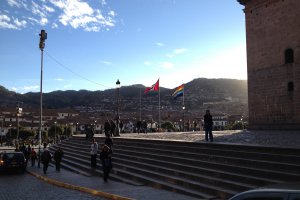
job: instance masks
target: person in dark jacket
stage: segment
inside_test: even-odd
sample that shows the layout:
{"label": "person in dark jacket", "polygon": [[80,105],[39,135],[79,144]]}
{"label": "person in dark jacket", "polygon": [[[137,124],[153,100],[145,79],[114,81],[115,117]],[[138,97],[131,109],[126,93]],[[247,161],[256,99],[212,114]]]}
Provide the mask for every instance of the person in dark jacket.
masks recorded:
{"label": "person in dark jacket", "polygon": [[138,134],[141,132],[142,122],[139,120],[138,119],[136,126]]}
{"label": "person in dark jacket", "polygon": [[47,172],[48,167],[50,162],[52,158],[52,155],[51,155],[49,150],[46,148],[45,148],[41,156],[41,160],[43,164],[43,171],[45,175]]}
{"label": "person in dark jacket", "polygon": [[110,132],[111,136],[115,136],[116,123],[112,120],[110,122]]}
{"label": "person in dark jacket", "polygon": [[111,154],[110,148],[106,145],[103,145],[102,149],[100,153],[100,159],[102,162],[103,178],[104,182],[107,182],[107,180],[109,176],[110,171],[112,167],[112,163]]}
{"label": "person in dark jacket", "polygon": [[105,138],[104,144],[108,146],[110,148],[111,154],[113,151],[113,141],[111,137],[110,138],[110,134],[109,134],[107,135],[106,136],[106,140]]}
{"label": "person in dark jacket", "polygon": [[56,166],[56,171],[60,171],[60,165],[62,158],[64,154],[63,149],[62,151],[61,147],[57,147],[59,148],[55,151],[54,156],[54,158]]}
{"label": "person in dark jacket", "polygon": [[204,116],[204,121],[205,137],[205,141],[208,141],[209,138],[210,142],[213,142],[213,136],[212,132],[213,122],[212,117],[209,110],[206,110],[206,114]]}
{"label": "person in dark jacket", "polygon": [[148,124],[146,120],[145,121],[144,119],[142,124],[144,133],[147,134],[147,132]]}
{"label": "person in dark jacket", "polygon": [[111,128],[109,120],[107,120],[104,125],[104,131],[106,136],[109,135],[110,135],[110,130]]}

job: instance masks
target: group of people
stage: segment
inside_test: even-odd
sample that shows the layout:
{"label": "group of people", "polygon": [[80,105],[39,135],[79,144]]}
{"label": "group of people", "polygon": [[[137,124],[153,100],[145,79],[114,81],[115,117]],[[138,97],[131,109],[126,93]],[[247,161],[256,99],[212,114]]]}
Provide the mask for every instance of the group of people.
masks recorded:
{"label": "group of people", "polygon": [[[102,146],[100,154],[100,159],[102,164],[103,176],[104,182],[107,182],[110,172],[112,168],[112,164],[113,142],[111,137],[113,134],[115,128],[113,120],[111,124],[108,120],[105,124],[105,130],[106,138]],[[47,143],[44,143],[44,147],[41,153],[41,161],[43,164],[43,171],[46,175],[50,161],[54,158],[56,167],[56,171],[60,171],[60,164],[62,160],[64,153],[61,147],[58,147],[53,156],[52,155],[47,147]],[[213,136],[212,131],[213,123],[212,116],[209,110],[206,110],[206,114],[204,116],[205,141],[213,142]],[[27,148],[23,143],[20,149],[16,147],[16,151],[21,151],[24,153],[26,160],[26,165],[29,159],[31,161],[31,167],[35,166],[36,159],[38,158],[37,153],[34,148],[31,148],[29,144]],[[90,155],[91,153],[91,168],[95,169],[97,166],[98,144],[94,138],[92,141]],[[137,121],[137,128],[139,134],[142,129],[147,129],[144,124],[148,123],[145,121]]]}
{"label": "group of people", "polygon": [[[63,150],[59,146],[54,153],[54,155],[52,155],[47,147],[47,143],[44,143],[44,147],[40,154],[40,160],[43,164],[43,170],[44,174],[46,174],[50,161],[51,163],[52,158],[54,158],[55,163],[56,167],[56,171],[60,171],[61,164],[62,158],[64,154]],[[38,154],[34,148],[29,145],[26,147],[24,143],[20,148],[16,147],[15,151],[19,151],[23,153],[25,157],[26,161],[26,165],[27,165],[29,160],[31,161],[31,166],[34,167],[37,159],[38,159]]]}
{"label": "group of people", "polygon": [[[104,124],[104,129],[105,135],[109,135],[108,134],[111,136],[118,136],[116,132],[116,129],[119,128],[120,131],[124,130],[123,129],[123,123],[122,121],[118,121],[118,119],[116,122],[112,120],[106,120],[106,122]],[[118,125],[119,127],[117,127]]]}
{"label": "group of people", "polygon": [[140,134],[138,133],[143,133],[147,134],[148,126],[148,124],[146,120],[140,121],[139,119],[136,124],[137,133]]}
{"label": "group of people", "polygon": [[43,164],[43,171],[45,175],[47,172],[48,167],[50,162],[51,162],[52,158],[54,158],[56,168],[56,172],[57,171],[59,172],[61,167],[61,163],[64,153],[60,146],[58,147],[54,153],[54,155],[52,155],[47,147],[47,145],[48,144],[44,143],[44,148],[41,154],[41,161]]}
{"label": "group of people", "polygon": [[[100,154],[100,158],[102,165],[103,174],[103,178],[104,182],[107,182],[109,175],[110,172],[112,168],[112,155],[113,151],[112,150],[113,146],[113,142],[110,134],[107,134],[103,145],[102,146]],[[98,146],[98,144],[95,139],[92,140],[91,149],[91,168],[96,169],[97,165]]]}

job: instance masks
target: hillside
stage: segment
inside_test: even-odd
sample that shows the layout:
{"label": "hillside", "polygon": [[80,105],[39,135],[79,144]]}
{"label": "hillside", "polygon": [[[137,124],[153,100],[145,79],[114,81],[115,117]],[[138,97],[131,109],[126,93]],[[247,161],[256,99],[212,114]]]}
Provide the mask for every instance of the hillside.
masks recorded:
{"label": "hillside", "polygon": [[[242,104],[246,108],[247,98],[247,81],[243,80],[225,79],[211,79],[199,78],[185,84],[185,106],[191,111],[195,111],[205,109],[205,106],[211,104],[228,104],[228,108],[223,108],[226,110],[233,110],[231,103],[235,103],[235,106]],[[43,106],[50,109],[95,107],[98,110],[115,110],[116,104],[116,89],[110,89],[103,91],[89,91],[85,90],[75,91],[71,90],[65,91],[56,91],[43,94]],[[120,88],[120,107],[123,112],[136,111],[141,99],[143,110],[148,111],[154,110],[158,103],[158,92],[151,92],[144,94],[145,85],[133,85],[131,86],[125,86]],[[7,106],[8,104],[15,105],[17,101],[23,102],[23,105],[27,107],[38,107],[40,102],[40,95],[38,92],[34,93],[19,94],[14,92],[9,91],[1,86],[0,91],[0,106]],[[175,111],[180,109],[182,105],[182,97],[175,100],[171,96],[175,88],[171,89],[163,88],[161,86],[161,106],[166,108],[170,111]]]}

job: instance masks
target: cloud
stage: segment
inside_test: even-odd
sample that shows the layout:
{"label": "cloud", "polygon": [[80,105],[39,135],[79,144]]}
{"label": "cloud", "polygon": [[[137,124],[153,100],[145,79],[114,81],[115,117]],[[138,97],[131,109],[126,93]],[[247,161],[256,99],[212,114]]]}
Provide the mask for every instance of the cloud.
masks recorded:
{"label": "cloud", "polygon": [[[0,28],[9,29],[14,29],[18,30],[26,27],[29,25],[39,25],[44,26],[50,23],[52,28],[58,28],[60,25],[65,26],[69,26],[75,29],[81,29],[85,31],[92,32],[98,32],[101,30],[110,30],[110,28],[114,27],[116,23],[115,18],[117,16],[116,12],[108,8],[107,4],[105,0],[103,0],[96,4],[89,3],[89,1],[77,0],[44,0],[38,1],[16,0],[6,0],[7,4],[13,8],[8,12],[7,10],[6,16],[9,17],[9,20],[2,18],[0,20]],[[11,19],[19,19],[16,23]],[[5,13],[0,11],[0,16],[3,13]]]}
{"label": "cloud", "polygon": [[188,49],[184,48],[177,48],[179,49],[174,49],[172,53],[169,53],[165,55],[169,58],[172,58],[180,54],[182,54],[188,51]]}
{"label": "cloud", "polygon": [[8,0],[8,4],[13,7],[16,6],[17,7],[21,7],[21,4],[15,0]]}
{"label": "cloud", "polygon": [[36,90],[40,87],[38,85],[35,85],[31,86],[24,86],[20,89],[28,91]]}
{"label": "cloud", "polygon": [[172,69],[174,66],[174,64],[169,62],[161,62],[160,65],[160,67],[167,69]]}
{"label": "cloud", "polygon": [[163,43],[157,42],[156,45],[160,47],[165,46],[165,44]]}
{"label": "cloud", "polygon": [[144,65],[151,65],[151,62],[150,61],[146,61],[145,60]]}
{"label": "cloud", "polygon": [[65,90],[66,89],[73,87],[72,86],[72,84],[68,84],[63,86]]}
{"label": "cloud", "polygon": [[167,54],[166,56],[170,58],[172,58],[176,55],[172,54]]}
{"label": "cloud", "polygon": [[14,22],[17,27],[26,27],[27,22],[25,20],[19,21],[18,18],[13,20],[15,21]]}
{"label": "cloud", "polygon": [[60,78],[56,78],[53,80],[58,81],[63,81],[65,79]]}
{"label": "cloud", "polygon": [[17,17],[16,19],[12,18],[12,20],[9,16],[5,15],[0,15],[0,28],[12,29],[19,30],[24,27],[26,27],[27,22],[25,20],[21,20],[21,22]]}
{"label": "cloud", "polygon": [[16,92],[17,90],[18,92],[18,88],[14,87],[11,88],[11,89]]}
{"label": "cloud", "polygon": [[100,63],[107,65],[111,65],[113,63],[109,61],[100,61]]}
{"label": "cloud", "polygon": [[109,11],[107,15],[108,16],[104,16],[99,9],[93,9],[87,2],[83,2],[79,0],[60,0],[62,1],[54,0],[50,0],[51,3],[55,6],[62,10],[62,14],[61,15],[60,13],[59,20],[64,26],[70,26],[76,29],[78,28],[82,28],[86,31],[92,31],[97,32],[101,30],[101,28],[106,28],[115,26],[115,20],[112,18],[116,15],[114,11]]}
{"label": "cloud", "polygon": [[51,27],[52,28],[54,29],[59,27],[58,26],[56,23],[53,23]]}
{"label": "cloud", "polygon": [[172,52],[174,52],[174,54],[182,54],[188,51],[188,49],[182,48],[178,48],[180,49],[176,49]]}

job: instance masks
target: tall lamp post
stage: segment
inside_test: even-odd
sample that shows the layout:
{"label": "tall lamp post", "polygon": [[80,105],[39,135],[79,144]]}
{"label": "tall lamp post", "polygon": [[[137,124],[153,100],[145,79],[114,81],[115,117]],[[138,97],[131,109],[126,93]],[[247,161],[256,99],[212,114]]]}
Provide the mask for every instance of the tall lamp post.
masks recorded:
{"label": "tall lamp post", "polygon": [[56,121],[54,122],[55,128],[54,139],[54,143],[58,143],[57,137],[56,134],[56,126],[57,122]]}
{"label": "tall lamp post", "polygon": [[117,120],[116,119],[117,127],[117,131],[116,135],[119,136],[120,136],[119,122],[120,118],[119,113],[119,97],[120,93],[119,95],[120,91],[119,92],[120,88],[120,83],[119,78],[116,83],[117,95],[117,118],[116,116]]}
{"label": "tall lamp post", "polygon": [[47,34],[45,30],[41,30],[41,31],[40,35],[39,33],[40,39],[39,47],[41,51],[41,67],[40,84],[40,116],[39,133],[39,151],[38,156],[39,154],[38,164],[38,168],[40,168],[41,154],[41,144],[42,126],[42,92],[43,74],[43,53],[45,45],[45,41],[47,38]]}
{"label": "tall lamp post", "polygon": [[[9,141],[10,141],[12,141],[11,129],[13,128],[11,128],[12,126],[10,123],[9,128],[10,126],[9,131],[9,136],[10,134]],[[8,144],[9,147],[11,142],[9,142],[9,146]],[[13,147],[13,144],[12,145]]]}
{"label": "tall lamp post", "polygon": [[19,145],[19,117],[20,117],[22,112],[22,108],[19,107],[19,104],[17,108],[17,114],[16,112],[17,118],[17,139],[16,137],[17,141],[16,146],[18,149]]}

